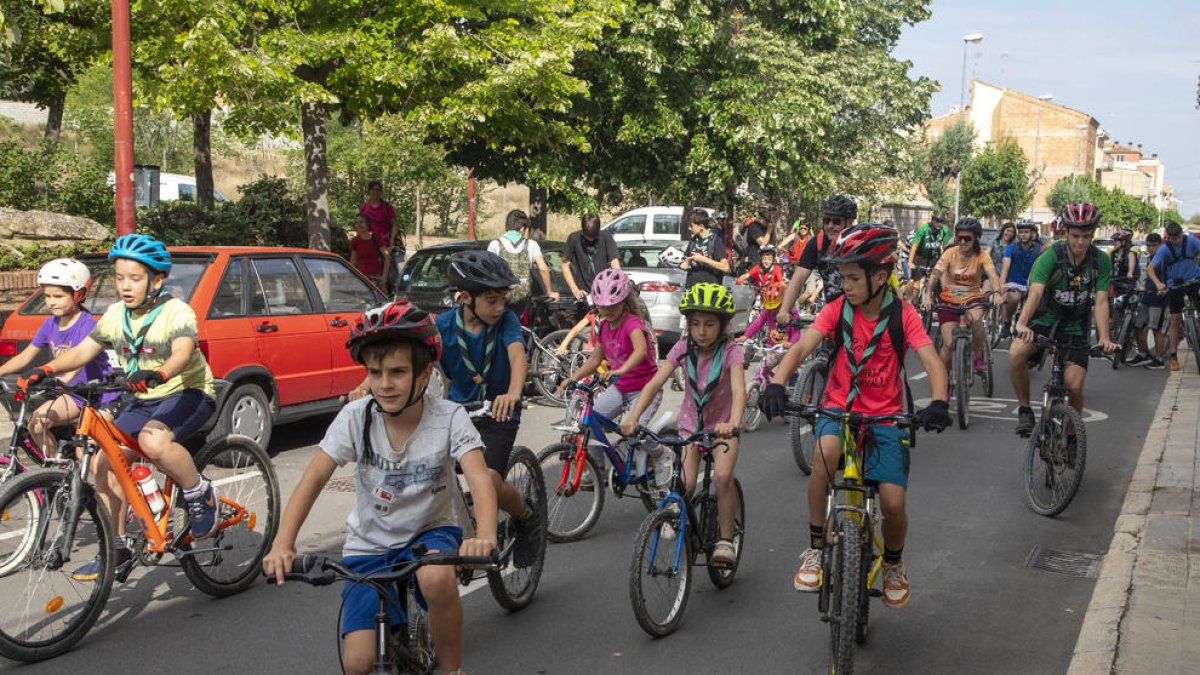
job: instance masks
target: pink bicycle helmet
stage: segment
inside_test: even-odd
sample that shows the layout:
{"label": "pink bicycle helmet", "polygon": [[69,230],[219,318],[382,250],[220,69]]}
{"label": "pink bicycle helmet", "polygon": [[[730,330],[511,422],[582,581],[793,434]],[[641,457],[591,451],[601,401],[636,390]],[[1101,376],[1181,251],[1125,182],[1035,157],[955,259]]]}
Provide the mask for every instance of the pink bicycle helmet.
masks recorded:
{"label": "pink bicycle helmet", "polygon": [[627,275],[622,270],[609,268],[600,272],[594,280],[591,289],[592,300],[596,306],[612,306],[623,302],[628,296],[630,292],[630,283]]}

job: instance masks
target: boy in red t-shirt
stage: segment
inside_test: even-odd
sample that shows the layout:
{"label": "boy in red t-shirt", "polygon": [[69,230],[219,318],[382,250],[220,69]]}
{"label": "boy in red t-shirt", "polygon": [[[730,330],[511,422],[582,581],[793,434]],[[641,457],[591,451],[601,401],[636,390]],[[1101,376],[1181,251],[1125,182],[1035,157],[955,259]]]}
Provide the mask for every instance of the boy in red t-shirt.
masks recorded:
{"label": "boy in red t-shirt", "polygon": [[355,225],[356,235],[349,240],[351,252],[351,264],[363,274],[368,277],[377,280],[381,277],[383,271],[382,264],[382,255],[379,243],[375,235],[370,229],[370,223],[366,216],[360,214],[355,217]]}
{"label": "boy in red t-shirt", "polygon": [[752,266],[749,271],[738,278],[738,284],[744,284],[748,279],[756,289],[762,289],[775,282],[784,283],[785,281],[781,267],[776,265],[776,251],[774,246],[767,244],[760,249],[761,260],[760,264]]}
{"label": "boy in red t-shirt", "polygon": [[[892,346],[889,321],[901,320],[905,347],[915,349],[928,375],[933,392],[945,392],[948,378],[944,366],[923,327],[919,313],[895,292],[894,268],[898,236],[895,230],[878,225],[864,224],[842,231],[830,254],[838,264],[845,294],[826,305],[779,365],[759,404],[770,419],[786,410],[787,394],[784,385],[798,367],[825,339],[835,339],[848,320],[851,333],[834,356],[820,407],[844,412],[847,407],[865,415],[901,414],[904,404],[901,351]],[[909,457],[902,430],[891,424],[874,424],[872,430],[875,440],[874,455],[866,461],[865,479],[878,482],[883,534],[883,600],[887,606],[902,607],[910,598],[910,588],[901,557],[907,528],[906,497]],[[811,546],[803,554],[793,582],[797,591],[819,591],[828,487],[841,459],[842,421],[820,417],[814,427],[820,446],[808,484],[809,515]],[[914,415],[925,429],[943,430],[951,422],[947,400],[935,400]],[[892,303],[902,303],[897,315]]]}

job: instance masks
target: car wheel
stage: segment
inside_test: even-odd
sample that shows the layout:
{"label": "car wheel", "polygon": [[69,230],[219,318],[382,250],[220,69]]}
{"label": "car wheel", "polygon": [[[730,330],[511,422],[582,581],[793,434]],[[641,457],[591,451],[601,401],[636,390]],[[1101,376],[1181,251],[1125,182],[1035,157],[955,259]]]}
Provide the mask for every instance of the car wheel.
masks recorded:
{"label": "car wheel", "polygon": [[265,393],[259,386],[252,384],[242,384],[233,389],[227,397],[221,410],[219,418],[210,437],[225,437],[231,434],[243,435],[253,440],[263,448],[268,449],[273,427],[269,401]]}

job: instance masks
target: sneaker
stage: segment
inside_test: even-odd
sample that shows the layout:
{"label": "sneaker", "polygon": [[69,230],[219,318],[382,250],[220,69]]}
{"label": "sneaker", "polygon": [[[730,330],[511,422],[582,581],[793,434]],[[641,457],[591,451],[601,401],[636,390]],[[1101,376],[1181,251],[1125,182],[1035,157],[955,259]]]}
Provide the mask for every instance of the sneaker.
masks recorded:
{"label": "sneaker", "polygon": [[1169,370],[1173,372],[1180,370],[1180,365],[1177,357],[1172,356],[1169,361]]}
{"label": "sneaker", "polygon": [[903,607],[909,600],[911,595],[909,583],[903,561],[893,565],[883,563],[883,603],[889,607]]}
{"label": "sneaker", "polygon": [[[676,538],[677,532],[676,527],[669,523],[663,523],[660,528],[660,536],[663,540],[672,541]],[[667,510],[678,516],[680,512],[678,505],[674,503],[667,505]]]}
{"label": "sneaker", "polygon": [[668,448],[663,448],[660,456],[654,459],[655,475],[655,486],[660,490],[665,491],[669,491],[673,473],[673,468],[675,460],[675,454],[673,450]]}
{"label": "sneaker", "polygon": [[1144,365],[1145,368],[1152,370],[1161,370],[1166,367],[1163,361],[1156,357],[1150,357]]}
{"label": "sneaker", "polygon": [[200,496],[193,498],[185,498],[190,516],[190,529],[193,540],[204,540],[215,534],[219,526],[217,501],[213,487],[210,482],[208,487]]}
{"label": "sneaker", "polygon": [[1138,352],[1126,359],[1125,363],[1130,366],[1142,366],[1148,364],[1152,359],[1147,355]]}
{"label": "sneaker", "polygon": [[526,506],[529,511],[529,516],[525,518],[511,518],[512,532],[515,542],[513,550],[513,565],[518,568],[526,568],[532,566],[536,561],[541,546],[542,532],[539,516],[533,506],[526,500]]}
{"label": "sneaker", "polygon": [[807,548],[800,557],[800,565],[792,580],[795,590],[802,592],[818,592],[821,583],[822,561],[822,551],[814,548]]}
{"label": "sneaker", "polygon": [[[128,548],[115,549],[114,563],[116,570],[115,575],[118,581],[124,581],[133,566],[133,554]],[[72,579],[83,582],[93,582],[100,576],[101,566],[98,556],[78,568],[71,573]]]}
{"label": "sneaker", "polygon": [[973,366],[975,371],[980,372],[984,372],[987,370],[987,366],[985,362],[982,357],[975,357]]}
{"label": "sneaker", "polygon": [[1021,437],[1029,437],[1036,423],[1036,419],[1032,410],[1027,408],[1023,408],[1018,410],[1018,423],[1016,429],[1016,434]]}

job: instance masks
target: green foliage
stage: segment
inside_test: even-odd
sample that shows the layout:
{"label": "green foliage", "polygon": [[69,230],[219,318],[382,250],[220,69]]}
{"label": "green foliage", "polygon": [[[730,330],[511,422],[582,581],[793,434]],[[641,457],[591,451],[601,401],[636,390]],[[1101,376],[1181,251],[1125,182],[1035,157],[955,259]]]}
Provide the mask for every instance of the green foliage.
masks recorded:
{"label": "green foliage", "polygon": [[[1070,177],[1063,177],[1053,188],[1048,198],[1048,202],[1055,211],[1059,212],[1069,203],[1075,201],[1087,201],[1093,203],[1100,212],[1102,225],[1116,225],[1142,231],[1156,230],[1159,219],[1159,211],[1154,206],[1126,193],[1118,188],[1106,188],[1088,176],[1079,176],[1074,181],[1074,187]],[[1164,218],[1173,212],[1169,211],[1163,214]]]}
{"label": "green foliage", "polygon": [[0,97],[35,103],[46,108],[61,102],[78,75],[98,60],[109,48],[111,40],[111,4],[106,0],[73,0],[69,2],[60,1],[55,3],[7,2],[0,14],[0,34],[10,30],[11,40],[0,39]]}
{"label": "green foliage", "polygon": [[1186,221],[1188,225],[1200,225],[1200,213],[1197,213],[1192,216]]}
{"label": "green foliage", "polygon": [[1009,139],[1005,139],[996,147],[989,147],[971,159],[961,174],[961,198],[962,212],[996,219],[1015,220],[1018,212],[1026,208],[1031,198],[1026,171],[1027,161],[1023,152],[1017,144]]}
{"label": "green foliage", "polygon": [[207,211],[192,202],[164,202],[157,208],[138,211],[139,229],[160,238],[169,245],[182,246],[249,245],[307,247],[308,238],[305,226],[303,203],[289,191],[285,179],[265,177],[257,181],[238,187],[242,197],[236,202],[218,203],[212,211]]}
{"label": "green foliage", "polygon": [[[1177,223],[1182,225],[1185,222],[1181,214],[1175,209],[1167,209],[1162,211],[1161,216],[1164,224],[1172,222]],[[1198,216],[1193,216],[1192,220],[1196,220]]]}
{"label": "green foliage", "polygon": [[953,210],[954,193],[952,181],[970,162],[973,155],[976,132],[973,126],[965,122],[956,122],[947,125],[938,139],[926,146],[921,156],[924,172],[921,181],[927,196],[937,211],[949,212]]}
{"label": "green foliage", "polygon": [[108,169],[104,164],[80,158],[64,149],[44,143],[35,150],[26,150],[16,142],[0,142],[0,205],[22,210],[45,210],[90,218],[100,223],[111,226],[115,221],[113,193],[107,182]]}
{"label": "green foliage", "polygon": [[1047,197],[1047,204],[1055,214],[1061,213],[1068,203],[1087,201],[1091,198],[1091,187],[1089,182],[1082,182],[1066,177],[1059,180],[1052,188]]}
{"label": "green foliage", "polygon": [[57,258],[74,257],[80,254],[100,250],[106,250],[111,244],[111,239],[107,239],[103,242],[97,243],[80,243],[63,246],[59,246],[36,242],[20,246],[0,245],[0,271],[27,270],[36,270],[49,261]]}

